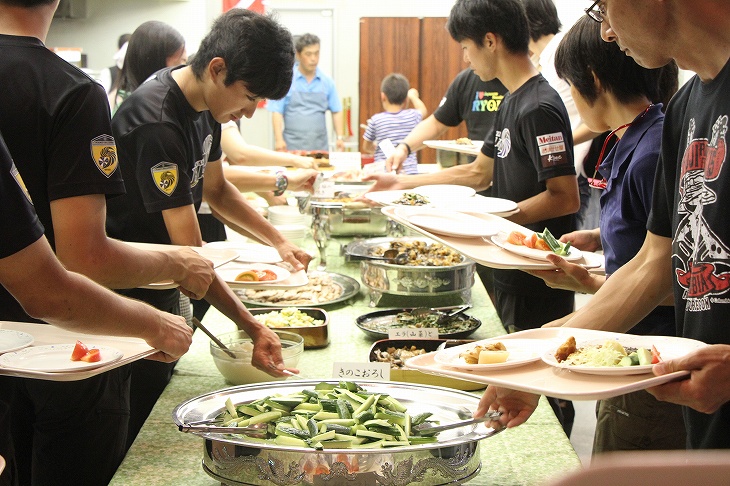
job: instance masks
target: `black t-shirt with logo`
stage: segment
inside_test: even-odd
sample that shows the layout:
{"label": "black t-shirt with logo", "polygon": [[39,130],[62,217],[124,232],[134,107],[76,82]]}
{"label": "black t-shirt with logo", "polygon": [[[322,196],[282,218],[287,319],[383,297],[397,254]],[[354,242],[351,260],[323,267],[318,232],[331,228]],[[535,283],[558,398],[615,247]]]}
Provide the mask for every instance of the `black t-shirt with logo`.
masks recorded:
{"label": "black t-shirt with logo", "polygon": [[39,239],[43,234],[44,229],[37,216],[30,201],[30,198],[24,188],[23,182],[13,162],[1,135],[0,138],[0,208],[0,236],[0,258],[5,258],[14,254],[27,247]]}
{"label": "black t-shirt with logo", "polygon": [[[30,37],[0,35],[0,130],[30,197],[50,244],[56,247],[49,203],[54,200],[93,194],[114,195],[124,193],[124,186],[118,166],[118,160],[109,120],[110,115],[108,101],[103,87],[77,68],[46,48],[40,40]],[[0,288],[0,319],[33,321],[5,289]]]}
{"label": "black t-shirt with logo", "polygon": [[467,68],[458,74],[449,87],[445,96],[442,100],[440,105],[434,112],[434,117],[441,123],[450,127],[458,126],[463,120],[466,124],[469,139],[483,141],[488,131],[492,127],[496,113],[507,91],[503,84],[497,79],[485,82],[480,79],[471,69]]}
{"label": "black t-shirt with logo", "polygon": [[[648,228],[652,233],[672,239],[673,281],[677,329],[678,336],[696,339],[709,344],[730,344],[730,201],[730,180],[727,145],[730,110],[730,61],[715,79],[706,84],[696,77],[686,83],[669,104],[665,118],[661,153],[655,181],[654,198]],[[713,414],[704,414],[685,408],[688,438],[691,448],[730,448],[730,402]]]}
{"label": "black t-shirt with logo", "polygon": [[[573,162],[572,132],[570,122],[561,98],[543,77],[539,74],[530,79],[514,92],[505,97],[497,114],[493,132],[488,134],[481,152],[494,159],[493,196],[519,202],[530,198],[545,191],[547,179],[575,174]],[[541,279],[517,270],[499,270],[495,272],[495,286],[506,292],[519,295],[529,295],[537,291],[548,288]],[[573,214],[525,225],[531,230],[542,232],[546,227],[557,237],[575,229]]]}
{"label": "black t-shirt with logo", "polygon": [[[198,112],[190,105],[171,74],[174,67],[160,70],[153,78],[144,83],[121,104],[112,121],[112,127],[122,162],[122,172],[128,193],[108,202],[107,230],[110,236],[128,241],[167,244],[171,243],[161,211],[193,204],[196,212],[202,202],[204,169],[208,161],[221,159],[220,137],[221,128],[208,111]],[[146,301],[162,309],[169,309],[178,297],[177,290],[137,290],[123,292]]]}

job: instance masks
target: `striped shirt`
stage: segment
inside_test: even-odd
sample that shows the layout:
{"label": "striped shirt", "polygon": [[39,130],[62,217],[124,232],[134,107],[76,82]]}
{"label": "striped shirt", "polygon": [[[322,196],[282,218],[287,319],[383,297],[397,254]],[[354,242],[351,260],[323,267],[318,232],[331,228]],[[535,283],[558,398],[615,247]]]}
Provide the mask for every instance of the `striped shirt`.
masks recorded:
{"label": "striped shirt", "polygon": [[[396,146],[404,140],[417,124],[421,122],[422,116],[418,110],[412,109],[408,109],[397,112],[383,112],[373,115],[370,120],[363,136],[365,140],[378,143],[383,140],[388,139]],[[415,153],[411,153],[403,163],[401,171],[407,174],[417,174],[417,159]],[[382,150],[378,147],[375,152],[374,157],[375,162],[387,160]]]}

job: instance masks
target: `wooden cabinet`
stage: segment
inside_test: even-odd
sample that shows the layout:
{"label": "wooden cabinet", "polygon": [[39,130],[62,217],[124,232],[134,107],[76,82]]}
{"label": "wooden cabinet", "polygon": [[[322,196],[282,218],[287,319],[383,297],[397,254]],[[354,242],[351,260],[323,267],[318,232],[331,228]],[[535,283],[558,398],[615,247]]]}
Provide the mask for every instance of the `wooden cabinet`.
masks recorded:
{"label": "wooden cabinet", "polygon": [[[452,39],[445,27],[447,19],[439,17],[419,18],[396,17],[398,18],[368,17],[360,19],[360,47],[359,124],[365,124],[369,117],[383,110],[380,100],[380,83],[385,76],[393,72],[399,72],[407,77],[412,87],[417,89],[428,110],[429,115],[435,111],[454,77],[467,66],[463,61],[459,44]],[[418,153],[420,163],[436,163],[436,150],[426,148]],[[458,127],[449,129],[441,138],[452,139],[466,136],[466,127],[462,124]]]}

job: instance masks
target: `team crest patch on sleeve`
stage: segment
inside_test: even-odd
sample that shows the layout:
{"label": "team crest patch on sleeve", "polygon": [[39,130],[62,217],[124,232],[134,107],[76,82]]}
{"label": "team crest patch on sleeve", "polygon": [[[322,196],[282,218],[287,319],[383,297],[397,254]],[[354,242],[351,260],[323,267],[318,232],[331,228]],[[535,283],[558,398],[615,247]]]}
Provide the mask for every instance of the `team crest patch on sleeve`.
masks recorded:
{"label": "team crest patch on sleeve", "polygon": [[10,171],[11,175],[14,179],[30,203],[33,204],[31,197],[27,188],[17,168],[13,162],[11,166],[11,170]]}
{"label": "team crest patch on sleeve", "polygon": [[108,178],[114,173],[118,165],[117,151],[115,141],[113,137],[109,135],[101,135],[91,140],[91,153],[93,161],[99,170]]}
{"label": "team crest patch on sleeve", "polygon": [[151,172],[156,186],[163,193],[168,196],[172,195],[178,183],[178,165],[170,162],[161,162],[151,168]]}
{"label": "team crest patch on sleeve", "polygon": [[568,161],[566,150],[566,147],[563,135],[561,132],[554,133],[536,136],[536,139],[540,153],[541,163],[544,168],[567,163]]}

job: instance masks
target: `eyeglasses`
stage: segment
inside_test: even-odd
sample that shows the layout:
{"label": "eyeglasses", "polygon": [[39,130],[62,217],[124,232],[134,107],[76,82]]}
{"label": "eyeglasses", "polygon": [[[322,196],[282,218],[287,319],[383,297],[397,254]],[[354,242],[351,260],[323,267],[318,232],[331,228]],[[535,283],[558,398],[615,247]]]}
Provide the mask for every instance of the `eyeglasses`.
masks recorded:
{"label": "eyeglasses", "polygon": [[593,20],[599,23],[603,22],[606,14],[606,10],[605,5],[599,5],[605,0],[596,0],[590,7],[584,10],[587,15]]}
{"label": "eyeglasses", "polygon": [[587,180],[590,187],[603,190],[607,188],[607,180],[603,178],[599,180],[597,177],[600,166],[603,160],[606,149],[610,141],[615,135],[619,131],[629,127],[634,123],[644,117],[651,107],[651,103],[640,115],[631,122],[620,126],[610,132],[604,141],[602,148],[599,154],[592,178],[588,178]]}

